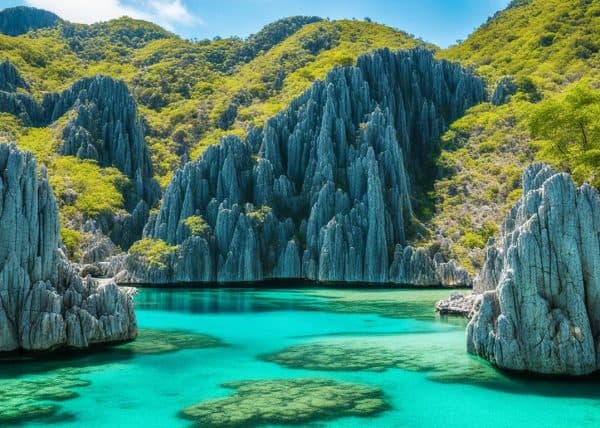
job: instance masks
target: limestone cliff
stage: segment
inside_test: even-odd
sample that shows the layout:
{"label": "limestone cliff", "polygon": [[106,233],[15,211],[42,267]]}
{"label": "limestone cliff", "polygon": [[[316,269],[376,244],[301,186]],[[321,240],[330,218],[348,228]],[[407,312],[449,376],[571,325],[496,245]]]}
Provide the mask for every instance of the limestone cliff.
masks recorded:
{"label": "limestone cliff", "polygon": [[0,91],[15,92],[18,88],[29,89],[29,86],[12,63],[7,60],[5,60],[0,63]]}
{"label": "limestone cliff", "polygon": [[[337,68],[297,99],[284,111],[268,121],[260,135],[252,134],[246,142],[229,136],[218,146],[210,147],[199,160],[188,164],[176,174],[165,193],[160,211],[146,226],[145,235],[178,247],[175,252],[165,256],[165,263],[151,267],[135,254],[129,258],[127,280],[145,282],[194,281],[251,281],[266,278],[303,278],[322,281],[385,283],[394,282],[434,285],[470,282],[465,272],[437,256],[435,260],[422,260],[423,253],[416,251],[415,259],[404,248],[415,224],[411,199],[411,187],[425,175],[440,133],[469,107],[485,98],[483,82],[456,64],[435,60],[429,51],[418,49],[396,53],[383,49],[359,58],[356,67]],[[188,223],[194,218],[207,226],[195,234]],[[254,149],[260,140],[258,154]]]}
{"label": "limestone cliff", "polygon": [[586,183],[578,189],[567,174],[557,174],[544,164],[533,164],[524,172],[523,183],[524,195],[512,210],[504,223],[498,248],[490,247],[484,269],[477,282],[481,291],[493,287],[492,291],[486,291],[476,306],[476,312],[467,329],[468,352],[482,356],[502,368],[547,374],[576,375],[588,374],[599,369],[600,313],[600,194]]}
{"label": "limestone cliff", "polygon": [[136,337],[137,331],[131,292],[120,290],[113,282],[99,286],[91,280],[80,278],[67,262],[59,249],[59,224],[57,207],[43,167],[39,180],[35,161],[30,153],[23,153],[14,146],[0,145],[0,251],[0,351],[44,351],[67,347],[85,348],[93,344],[130,340]]}
{"label": "limestone cliff", "polygon": [[10,36],[16,36],[24,34],[28,32],[44,28],[48,28],[56,26],[62,20],[56,15],[48,11],[29,7],[20,6],[5,9],[0,12],[0,33]]}
{"label": "limestone cliff", "polygon": [[83,159],[93,159],[102,167],[113,166],[123,172],[132,181],[132,188],[125,193],[125,203],[128,214],[100,220],[102,231],[110,236],[113,241],[126,249],[141,236],[143,226],[147,221],[150,208],[160,199],[161,192],[157,182],[153,177],[153,168],[149,152],[144,140],[144,132],[142,124],[138,116],[136,104],[125,83],[106,76],[99,76],[79,80],[66,90],[60,93],[45,93],[42,103],[37,103],[29,94],[12,92],[7,90],[24,84],[17,71],[10,63],[0,63],[0,110],[19,116],[24,123],[37,126],[46,126],[55,121],[70,110],[74,110],[73,118],[66,125],[63,132],[62,154],[76,156]]}

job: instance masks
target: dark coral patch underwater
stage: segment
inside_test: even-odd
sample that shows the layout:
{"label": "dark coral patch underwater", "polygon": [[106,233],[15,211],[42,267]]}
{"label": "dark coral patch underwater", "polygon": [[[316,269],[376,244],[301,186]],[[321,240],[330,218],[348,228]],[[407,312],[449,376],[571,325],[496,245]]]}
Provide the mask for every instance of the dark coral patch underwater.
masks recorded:
{"label": "dark coral patch underwater", "polygon": [[360,384],[333,381],[326,379],[288,379],[233,382],[222,386],[237,390],[229,397],[203,401],[182,410],[179,416],[194,422],[195,426],[210,427],[253,427],[268,424],[300,424],[349,416],[374,416],[389,408],[380,389]]}

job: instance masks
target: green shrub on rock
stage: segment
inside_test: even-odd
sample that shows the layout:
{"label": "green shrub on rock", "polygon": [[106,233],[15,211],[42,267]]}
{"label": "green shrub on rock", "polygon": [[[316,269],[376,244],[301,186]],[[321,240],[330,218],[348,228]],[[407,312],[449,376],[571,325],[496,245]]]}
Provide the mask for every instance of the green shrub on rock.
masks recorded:
{"label": "green shrub on rock", "polygon": [[145,238],[133,244],[129,251],[133,255],[142,258],[148,265],[159,268],[164,268],[168,260],[169,255],[176,251],[177,247],[168,245],[165,241],[155,239]]}

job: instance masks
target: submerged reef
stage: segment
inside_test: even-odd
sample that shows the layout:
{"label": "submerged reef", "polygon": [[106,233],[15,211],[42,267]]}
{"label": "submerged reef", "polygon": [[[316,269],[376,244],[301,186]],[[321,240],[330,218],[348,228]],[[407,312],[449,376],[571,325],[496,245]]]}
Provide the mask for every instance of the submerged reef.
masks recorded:
{"label": "submerged reef", "polygon": [[79,378],[80,369],[60,369],[47,376],[36,378],[0,379],[0,425],[19,425],[27,421],[40,420],[47,420],[51,418],[71,418],[69,414],[61,414],[59,402],[79,397],[78,389],[89,385],[89,382]]}
{"label": "submerged reef", "polygon": [[263,360],[279,364],[290,368],[329,371],[369,371],[380,372],[392,369],[426,372],[429,379],[437,382],[474,384],[493,387],[509,388],[511,381],[483,361],[472,357],[464,352],[464,343],[457,341],[455,332],[443,332],[441,333],[424,333],[382,336],[358,336],[323,339],[312,342],[292,346],[277,352],[260,356]]}
{"label": "submerged reef", "polygon": [[132,342],[116,347],[115,350],[129,352],[136,354],[143,354],[150,355],[174,352],[186,349],[198,349],[224,346],[220,339],[210,336],[198,333],[176,330],[140,329],[136,340]]}
{"label": "submerged reef", "polygon": [[235,393],[230,397],[205,401],[181,410],[181,417],[194,421],[196,426],[209,427],[252,427],[268,424],[298,424],[349,416],[373,416],[389,408],[380,389],[364,385],[321,379],[289,379],[234,382],[223,385],[225,387],[235,389]]}

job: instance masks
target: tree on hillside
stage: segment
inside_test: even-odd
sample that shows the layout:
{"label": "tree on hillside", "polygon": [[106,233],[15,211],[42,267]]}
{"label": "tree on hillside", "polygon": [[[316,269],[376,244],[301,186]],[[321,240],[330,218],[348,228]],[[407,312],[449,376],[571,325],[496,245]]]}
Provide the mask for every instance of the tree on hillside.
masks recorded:
{"label": "tree on hillside", "polygon": [[573,86],[560,95],[540,103],[532,113],[530,119],[530,129],[533,136],[539,139],[543,155],[551,161],[559,163],[570,170],[578,180],[591,182],[597,186],[600,184],[600,91],[583,84]]}

